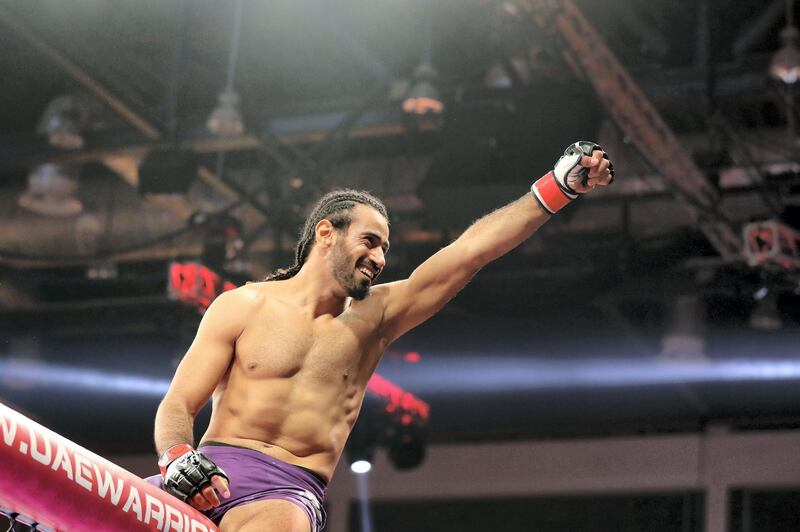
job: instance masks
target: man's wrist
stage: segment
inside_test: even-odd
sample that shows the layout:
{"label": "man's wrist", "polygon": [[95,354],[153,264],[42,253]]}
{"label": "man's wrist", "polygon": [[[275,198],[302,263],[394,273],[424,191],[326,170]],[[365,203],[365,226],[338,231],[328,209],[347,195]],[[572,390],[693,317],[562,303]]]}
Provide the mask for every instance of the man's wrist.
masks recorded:
{"label": "man's wrist", "polygon": [[542,177],[535,181],[531,187],[531,191],[534,197],[546,212],[552,215],[556,213],[577,197],[577,194],[570,194],[563,189],[557,181],[552,170]]}
{"label": "man's wrist", "polygon": [[161,474],[165,475],[167,468],[172,461],[194,450],[194,449],[191,445],[184,443],[180,444],[177,444],[170,447],[163,453],[159,459],[158,463]]}

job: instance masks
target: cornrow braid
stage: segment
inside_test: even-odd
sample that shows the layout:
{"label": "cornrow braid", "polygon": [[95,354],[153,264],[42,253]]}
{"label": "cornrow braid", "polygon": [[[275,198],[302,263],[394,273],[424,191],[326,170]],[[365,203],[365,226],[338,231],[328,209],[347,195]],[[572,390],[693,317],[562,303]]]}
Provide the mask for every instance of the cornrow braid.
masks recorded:
{"label": "cornrow braid", "polygon": [[349,189],[341,189],[329,192],[318,200],[305,222],[299,237],[295,253],[295,263],[291,267],[279,269],[267,276],[264,281],[284,280],[294,277],[300,270],[308,258],[315,241],[315,227],[323,219],[328,219],[336,230],[347,230],[352,220],[351,211],[358,204],[366,205],[375,209],[388,220],[388,213],[383,203],[368,192]]}

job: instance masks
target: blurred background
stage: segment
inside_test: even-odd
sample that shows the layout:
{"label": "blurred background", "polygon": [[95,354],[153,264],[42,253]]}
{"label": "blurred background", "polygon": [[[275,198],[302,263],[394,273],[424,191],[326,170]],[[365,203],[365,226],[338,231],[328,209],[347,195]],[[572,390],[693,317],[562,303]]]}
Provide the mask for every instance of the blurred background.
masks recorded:
{"label": "blurred background", "polygon": [[[523,194],[575,139],[597,140],[613,158],[617,177],[613,187],[588,194],[557,215],[528,242],[483,270],[440,314],[391,346],[378,373],[422,402],[400,401],[400,390],[374,386],[330,491],[328,531],[645,531],[774,532],[799,530],[800,341],[800,191],[797,90],[800,62],[792,0],[532,0],[238,1],[4,0],[0,13],[0,401],[142,476],[156,471],[151,429],[155,410],[208,302],[222,291],[292,263],[295,238],[311,203],[336,186],[366,189],[385,200],[390,212],[392,248],[382,280],[401,279],[481,215]],[[346,467],[359,457],[372,462],[371,472],[356,475]]]}

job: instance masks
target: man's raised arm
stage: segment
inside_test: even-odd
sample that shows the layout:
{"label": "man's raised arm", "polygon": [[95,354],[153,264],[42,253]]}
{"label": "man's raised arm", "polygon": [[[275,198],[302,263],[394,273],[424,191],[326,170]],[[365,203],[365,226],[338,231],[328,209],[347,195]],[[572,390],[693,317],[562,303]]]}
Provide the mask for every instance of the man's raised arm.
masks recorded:
{"label": "man's raised arm", "polygon": [[613,180],[613,166],[599,146],[588,142],[578,142],[569,147],[550,172],[534,183],[531,193],[477,220],[455,241],[439,251],[414,270],[408,279],[385,285],[384,337],[390,342],[432,316],[457,294],[482,267],[513,249],[527,239],[553,214],[579,195],[589,191],[597,185],[606,186]]}

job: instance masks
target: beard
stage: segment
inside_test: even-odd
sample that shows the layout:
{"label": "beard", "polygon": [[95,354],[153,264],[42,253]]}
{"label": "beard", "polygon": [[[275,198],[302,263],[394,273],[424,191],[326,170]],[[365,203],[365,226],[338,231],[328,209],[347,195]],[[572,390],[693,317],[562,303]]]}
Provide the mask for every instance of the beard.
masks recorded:
{"label": "beard", "polygon": [[329,259],[332,273],[337,282],[342,286],[350,297],[356,300],[362,300],[366,298],[369,293],[371,283],[368,279],[356,278],[356,264],[352,263],[352,258],[348,255],[341,244],[338,243],[334,245],[333,251]]}

